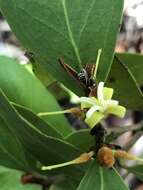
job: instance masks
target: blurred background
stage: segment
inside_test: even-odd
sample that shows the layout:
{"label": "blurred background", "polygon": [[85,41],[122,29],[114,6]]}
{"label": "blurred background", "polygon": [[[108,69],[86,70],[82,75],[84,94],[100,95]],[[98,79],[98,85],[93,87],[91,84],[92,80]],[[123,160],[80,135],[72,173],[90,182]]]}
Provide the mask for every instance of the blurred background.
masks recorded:
{"label": "blurred background", "polygon": [[[120,32],[118,36],[116,47],[116,51],[119,52],[125,52],[135,53],[135,52],[139,53],[143,53],[143,0],[125,0],[124,9],[123,21],[122,22]],[[25,64],[29,61],[28,60],[24,55],[25,54],[25,50],[23,49],[18,41],[14,35],[11,31],[10,28],[7,23],[3,17],[0,12],[0,55],[5,55],[19,60],[21,64]],[[114,118],[110,118],[108,122],[112,124],[113,125],[126,126],[133,125],[136,123],[142,122],[143,120],[143,114],[139,112],[134,112],[136,113],[129,113],[125,119],[121,121]],[[129,185],[131,190],[143,190],[143,182],[141,181],[131,174],[124,173],[124,171],[122,171],[124,177],[126,181]],[[140,133],[139,139],[135,144],[133,148],[132,147],[132,152],[138,155],[143,155],[143,135],[141,134]],[[121,144],[123,146],[127,143],[126,140],[132,138],[132,133],[128,132],[119,138],[117,143]],[[73,118],[73,117],[68,119],[72,120],[70,121],[75,123],[76,127],[81,124],[75,122],[75,118]]]}

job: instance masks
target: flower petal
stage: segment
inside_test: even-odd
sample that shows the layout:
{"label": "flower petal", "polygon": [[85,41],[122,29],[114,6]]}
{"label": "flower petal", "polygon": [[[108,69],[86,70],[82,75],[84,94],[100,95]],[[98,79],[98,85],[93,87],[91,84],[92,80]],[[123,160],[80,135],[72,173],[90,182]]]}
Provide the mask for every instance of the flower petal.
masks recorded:
{"label": "flower petal", "polygon": [[105,103],[105,105],[110,106],[114,106],[119,104],[119,102],[115,100],[106,100]]}
{"label": "flower petal", "polygon": [[97,104],[97,99],[93,97],[90,98],[86,97],[81,97],[80,99],[81,105],[81,109],[89,108]]}
{"label": "flower petal", "polygon": [[97,89],[97,99],[98,99],[100,103],[104,102],[103,90],[104,86],[104,82],[100,82]]}
{"label": "flower petal", "polygon": [[96,106],[91,107],[86,114],[86,117],[89,118],[93,115],[92,114],[98,110],[100,110],[100,106],[94,105]]}
{"label": "flower petal", "polygon": [[107,114],[112,114],[117,116],[121,118],[123,118],[124,117],[126,112],[126,108],[122,106],[118,105],[113,105],[115,106],[109,106],[106,111]]}
{"label": "flower petal", "polygon": [[112,98],[114,90],[111,88],[104,87],[103,90],[104,100],[110,100]]}
{"label": "flower petal", "polygon": [[91,129],[92,128],[104,118],[104,114],[100,112],[94,112],[90,118],[86,118],[85,121],[88,125]]}

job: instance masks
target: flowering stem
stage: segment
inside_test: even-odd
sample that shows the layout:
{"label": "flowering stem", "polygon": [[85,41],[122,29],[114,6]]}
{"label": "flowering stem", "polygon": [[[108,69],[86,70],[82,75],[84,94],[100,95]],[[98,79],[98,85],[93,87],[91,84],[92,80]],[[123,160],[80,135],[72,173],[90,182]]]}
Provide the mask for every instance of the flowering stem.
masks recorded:
{"label": "flowering stem", "polygon": [[93,79],[96,80],[96,77],[99,64],[101,56],[102,50],[103,49],[99,49],[98,52],[96,63],[94,74]]}
{"label": "flowering stem", "polygon": [[73,160],[63,163],[49,166],[44,166],[40,169],[45,170],[52,170],[53,169],[62,167],[71,165],[76,164],[80,164],[85,163],[91,159],[94,154],[94,152],[92,151],[88,153],[84,153],[80,155],[80,156]]}
{"label": "flowering stem", "polygon": [[136,158],[134,160],[138,161],[143,162],[143,159],[138,157],[134,157]]}
{"label": "flowering stem", "polygon": [[80,118],[83,118],[84,117],[84,113],[81,109],[77,107],[75,107],[65,110],[62,111],[48,112],[39,113],[36,115],[41,116],[55,115],[64,114],[71,113],[75,115]]}
{"label": "flowering stem", "polygon": [[59,111],[51,112],[47,112],[39,113],[36,115],[40,116],[44,116],[53,115],[58,115],[62,114],[71,113],[71,109],[66,109],[68,110]]}
{"label": "flowering stem", "polygon": [[74,161],[71,161],[67,162],[59,164],[48,166],[43,166],[42,168],[43,172],[45,170],[52,170],[53,169],[62,167],[70,165],[75,164]]}
{"label": "flowering stem", "polygon": [[134,160],[138,161],[143,162],[143,159],[133,155],[123,150],[113,150],[114,157],[118,159],[118,158],[121,159],[119,158],[129,160]]}

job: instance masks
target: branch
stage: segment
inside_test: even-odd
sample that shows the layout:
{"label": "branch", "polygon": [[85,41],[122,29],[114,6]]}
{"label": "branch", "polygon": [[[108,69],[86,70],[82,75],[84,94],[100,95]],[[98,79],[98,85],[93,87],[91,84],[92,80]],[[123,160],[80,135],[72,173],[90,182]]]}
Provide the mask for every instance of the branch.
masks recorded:
{"label": "branch", "polygon": [[128,143],[123,147],[124,149],[124,150],[128,151],[136,142],[143,134],[143,131],[138,131],[138,132],[134,134],[134,135]]}
{"label": "branch", "polygon": [[140,123],[135,125],[123,127],[115,127],[109,128],[107,129],[107,133],[108,135],[115,134],[120,134],[130,131],[139,131],[143,130],[143,122]]}

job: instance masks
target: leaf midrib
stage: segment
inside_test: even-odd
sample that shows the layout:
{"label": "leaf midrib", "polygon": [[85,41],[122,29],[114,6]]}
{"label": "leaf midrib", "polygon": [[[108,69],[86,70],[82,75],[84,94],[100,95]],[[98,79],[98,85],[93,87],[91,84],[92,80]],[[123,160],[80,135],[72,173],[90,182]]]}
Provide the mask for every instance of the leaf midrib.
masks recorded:
{"label": "leaf midrib", "polygon": [[93,0],[89,9],[85,18],[85,21],[80,31],[78,42],[79,45],[80,43],[80,41],[82,34],[83,33],[88,21],[89,17],[96,2],[96,0]]}
{"label": "leaf midrib", "polygon": [[104,190],[104,180],[103,171],[102,167],[99,167],[100,176],[101,182],[100,190]]}
{"label": "leaf midrib", "polygon": [[64,13],[66,23],[68,31],[69,37],[71,41],[71,43],[73,47],[75,53],[79,66],[80,69],[84,68],[82,66],[82,65],[80,56],[79,51],[74,38],[73,35],[71,28],[69,19],[68,14],[68,13],[65,0],[60,1],[62,2],[62,5]]}

